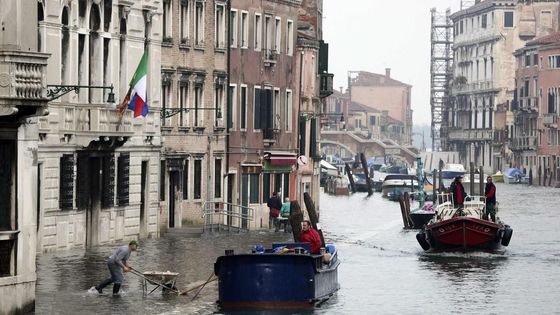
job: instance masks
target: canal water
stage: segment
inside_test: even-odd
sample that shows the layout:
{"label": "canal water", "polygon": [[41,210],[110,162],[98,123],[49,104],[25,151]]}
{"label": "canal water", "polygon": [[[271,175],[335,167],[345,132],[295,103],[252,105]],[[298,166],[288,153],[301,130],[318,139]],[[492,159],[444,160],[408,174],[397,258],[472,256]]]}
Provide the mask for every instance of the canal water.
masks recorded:
{"label": "canal water", "polygon": [[[483,253],[425,254],[417,243],[414,231],[403,231],[399,204],[381,198],[379,192],[367,199],[363,193],[343,198],[321,194],[321,226],[327,239],[336,243],[342,263],[339,268],[340,289],[336,295],[317,309],[307,312],[282,312],[277,314],[453,314],[560,314],[560,245],[558,227],[560,220],[560,189],[501,184],[497,183],[497,194],[500,205],[499,217],[515,230],[509,247],[501,253]],[[38,273],[36,314],[222,314],[216,306],[217,292],[216,282],[210,283],[195,300],[191,301],[192,296],[180,296],[155,294],[143,299],[140,279],[127,273],[123,294],[119,297],[89,293],[88,289],[107,275],[104,259],[114,250],[114,246],[100,246],[88,251],[76,250],[60,253],[43,254],[38,257]],[[193,239],[176,236],[142,241],[140,251],[133,254],[130,263],[141,270],[175,271],[180,273],[177,287],[181,289],[190,283],[207,279],[211,275],[214,260],[227,249],[233,249],[237,252],[249,251],[252,245],[289,240],[289,234],[269,232],[238,233],[218,233]],[[260,314],[240,311],[238,314]]]}

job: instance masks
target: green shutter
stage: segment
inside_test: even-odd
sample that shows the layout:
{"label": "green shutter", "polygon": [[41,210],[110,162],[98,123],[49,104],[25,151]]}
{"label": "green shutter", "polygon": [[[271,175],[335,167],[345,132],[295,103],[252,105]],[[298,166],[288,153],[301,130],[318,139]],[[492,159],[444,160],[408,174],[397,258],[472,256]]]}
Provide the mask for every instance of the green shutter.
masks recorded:
{"label": "green shutter", "polygon": [[306,121],[305,117],[300,117],[299,126],[299,133],[300,137],[299,146],[299,154],[305,156],[306,150]]}

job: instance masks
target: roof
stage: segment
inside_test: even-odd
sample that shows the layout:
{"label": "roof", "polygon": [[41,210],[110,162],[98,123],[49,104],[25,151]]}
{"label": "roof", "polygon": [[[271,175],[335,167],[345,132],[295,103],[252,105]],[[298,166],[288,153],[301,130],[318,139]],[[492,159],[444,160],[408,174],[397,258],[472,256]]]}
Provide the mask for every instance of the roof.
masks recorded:
{"label": "roof", "polygon": [[[379,113],[383,112],[379,110],[374,108],[354,101],[352,101],[349,105],[348,109],[350,113],[351,112],[358,112],[375,113]],[[403,125],[403,122],[390,116],[388,116],[388,123],[391,124],[399,124]]]}
{"label": "roof", "polygon": [[353,86],[399,86],[412,87],[411,85],[403,83],[388,76],[383,74],[379,74],[363,71],[359,71],[357,77],[353,78],[350,85]]}
{"label": "roof", "polygon": [[544,45],[556,43],[560,43],[560,31],[555,33],[539,37],[527,42],[526,46]]}

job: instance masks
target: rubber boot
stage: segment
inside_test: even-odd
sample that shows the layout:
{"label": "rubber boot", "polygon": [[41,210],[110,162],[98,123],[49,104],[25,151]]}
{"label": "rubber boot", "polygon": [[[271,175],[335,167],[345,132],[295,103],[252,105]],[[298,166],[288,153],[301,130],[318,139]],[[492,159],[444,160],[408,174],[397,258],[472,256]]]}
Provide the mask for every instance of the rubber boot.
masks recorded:
{"label": "rubber boot", "polygon": [[496,222],[496,217],[495,213],[491,213],[491,216],[492,222]]}
{"label": "rubber boot", "polygon": [[113,295],[118,295],[121,285],[121,284],[114,283],[113,286]]}
{"label": "rubber boot", "polygon": [[102,290],[108,285],[112,283],[112,277],[111,279],[110,277],[106,279],[97,286],[95,286],[95,289],[99,292],[97,293],[102,294]]}

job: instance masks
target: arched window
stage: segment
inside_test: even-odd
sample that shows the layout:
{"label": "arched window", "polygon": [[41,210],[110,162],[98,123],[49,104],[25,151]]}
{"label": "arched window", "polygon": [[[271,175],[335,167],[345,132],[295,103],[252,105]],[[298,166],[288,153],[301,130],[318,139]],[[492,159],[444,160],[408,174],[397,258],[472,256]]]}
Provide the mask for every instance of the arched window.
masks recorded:
{"label": "arched window", "polygon": [[66,5],[62,10],[61,21],[61,80],[61,84],[66,84],[68,81],[68,74],[70,37],[69,26],[69,9]]}
{"label": "arched window", "polygon": [[[37,2],[37,18],[40,25],[42,21],[44,21],[44,4],[42,0]],[[39,25],[38,30],[37,45],[37,49],[40,53],[42,50],[42,36],[41,31],[42,33],[42,29]]]}

